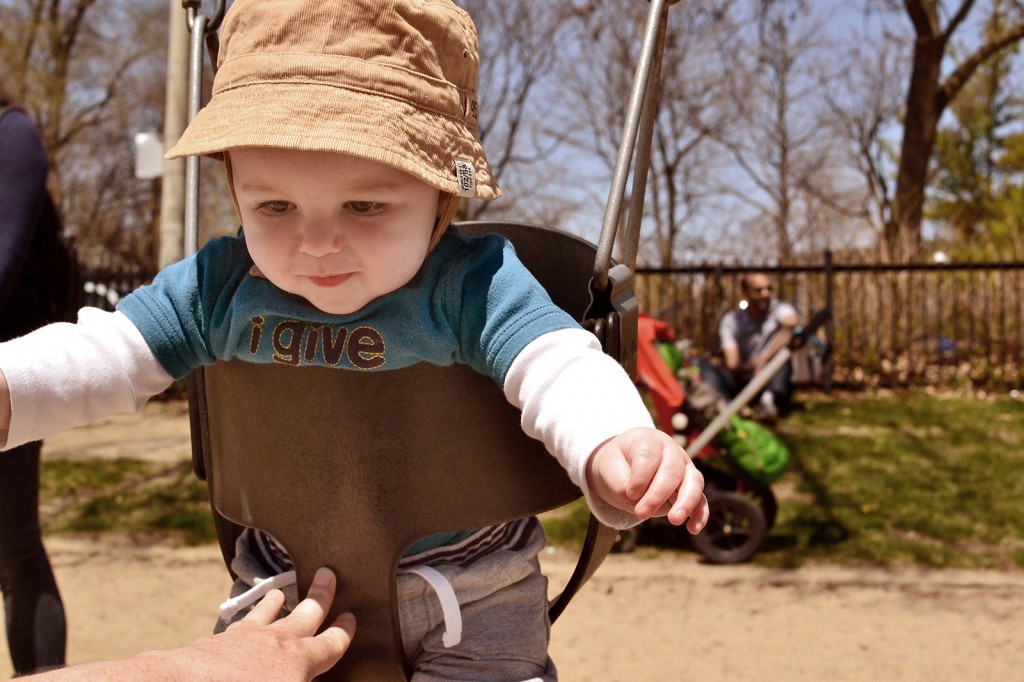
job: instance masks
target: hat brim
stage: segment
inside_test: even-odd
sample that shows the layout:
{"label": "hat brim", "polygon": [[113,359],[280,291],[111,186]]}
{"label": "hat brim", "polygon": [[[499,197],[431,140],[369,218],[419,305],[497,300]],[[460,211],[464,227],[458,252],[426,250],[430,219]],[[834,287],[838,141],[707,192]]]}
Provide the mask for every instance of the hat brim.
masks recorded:
{"label": "hat brim", "polygon": [[189,125],[179,140],[167,153],[167,159],[193,155],[218,156],[232,148],[265,147],[342,153],[385,164],[403,171],[442,191],[461,194],[455,166],[455,160],[469,161],[475,170],[476,184],[473,197],[487,200],[497,198],[501,193],[493,177],[479,139],[461,121],[378,94],[310,82],[284,83],[278,81],[231,88],[215,94]]}

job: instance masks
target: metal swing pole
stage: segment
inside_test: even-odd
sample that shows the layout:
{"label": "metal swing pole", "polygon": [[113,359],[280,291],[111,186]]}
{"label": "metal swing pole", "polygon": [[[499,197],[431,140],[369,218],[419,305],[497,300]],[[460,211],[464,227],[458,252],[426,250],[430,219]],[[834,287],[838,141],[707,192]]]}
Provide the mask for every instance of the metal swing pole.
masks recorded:
{"label": "metal swing pole", "polygon": [[[584,325],[598,337],[606,353],[618,359],[631,377],[636,371],[636,339],[639,308],[632,291],[639,242],[647,175],[650,163],[650,153],[659,97],[661,64],[667,28],[669,0],[650,0],[641,50],[632,85],[622,137],[619,147],[595,259],[594,273],[590,285],[592,302],[585,315]],[[633,193],[630,202],[628,220],[622,236],[625,262],[612,266],[612,252],[618,238],[623,203],[632,168],[633,174]]]}
{"label": "metal swing pole", "polygon": [[[663,52],[667,23],[668,0],[650,0],[650,8],[647,17],[641,51],[632,86],[622,137],[618,151],[598,245],[594,276],[594,288],[605,291],[609,285],[609,273],[613,247],[617,237],[623,203],[634,155],[637,161],[634,171],[634,195],[631,202],[629,227],[626,231],[626,253],[635,257],[637,248],[630,243],[639,239],[639,223],[642,216],[643,196],[649,164],[649,154],[657,105],[660,74],[660,63]],[[625,263],[632,271],[636,261]],[[643,136],[639,135],[642,122]]]}
{"label": "metal swing pole", "polygon": [[[182,6],[186,13],[186,21],[190,34],[188,85],[188,100],[186,125],[194,119],[202,106],[203,74],[203,43],[207,45],[215,70],[218,44],[216,32],[220,25],[225,11],[225,0],[215,0],[213,14],[208,17],[198,12],[201,0],[182,0]],[[184,257],[193,255],[198,251],[199,214],[200,157],[192,155],[185,157]],[[205,452],[202,431],[194,411],[190,409],[190,426],[193,456],[193,470],[200,480],[206,480],[205,461],[194,453]],[[193,371],[184,378],[191,405],[200,405],[205,403],[205,379],[202,371]],[[214,521],[218,528],[218,537],[222,536],[219,526],[229,523],[215,512]]]}
{"label": "metal swing pole", "polygon": [[[182,5],[186,12],[186,19],[190,34],[187,123],[191,122],[198,113],[202,105],[203,75],[204,56],[203,51],[204,43],[208,46],[215,69],[217,44],[216,33],[225,12],[225,0],[215,0],[213,14],[209,17],[198,12],[201,0],[182,0]],[[184,253],[186,257],[195,254],[198,249],[199,213],[200,157],[192,155],[185,158],[185,204],[184,227]]]}

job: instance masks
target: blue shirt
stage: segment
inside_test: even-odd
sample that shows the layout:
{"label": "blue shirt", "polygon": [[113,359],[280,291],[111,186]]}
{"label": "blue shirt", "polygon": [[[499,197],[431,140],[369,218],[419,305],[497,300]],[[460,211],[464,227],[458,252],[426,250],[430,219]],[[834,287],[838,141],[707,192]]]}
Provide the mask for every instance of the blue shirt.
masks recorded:
{"label": "blue shirt", "polygon": [[545,333],[580,325],[555,304],[516,256],[511,243],[499,235],[465,238],[450,228],[410,283],[367,304],[354,314],[340,315],[325,314],[299,296],[282,291],[264,277],[250,274],[252,264],[242,235],[211,240],[197,254],[164,269],[150,285],[136,290],[117,305],[140,331],[164,368],[177,380],[204,363],[237,358],[251,362],[325,366],[376,372],[426,362],[444,366],[464,362],[502,385],[512,361],[527,344]]}

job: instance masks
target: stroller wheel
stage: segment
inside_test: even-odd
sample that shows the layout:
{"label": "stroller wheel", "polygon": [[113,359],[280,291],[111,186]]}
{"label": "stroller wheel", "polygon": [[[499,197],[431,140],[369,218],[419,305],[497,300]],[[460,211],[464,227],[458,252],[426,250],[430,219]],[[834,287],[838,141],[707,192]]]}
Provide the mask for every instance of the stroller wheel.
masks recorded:
{"label": "stroller wheel", "polygon": [[619,530],[610,551],[613,553],[631,553],[636,549],[640,530],[638,526],[623,530]]}
{"label": "stroller wheel", "polygon": [[750,498],[742,494],[733,492],[724,492],[709,497],[710,517],[706,527],[697,535],[691,538],[694,548],[708,559],[711,563],[726,564],[746,561],[760,548],[767,534],[766,519],[760,506]]}

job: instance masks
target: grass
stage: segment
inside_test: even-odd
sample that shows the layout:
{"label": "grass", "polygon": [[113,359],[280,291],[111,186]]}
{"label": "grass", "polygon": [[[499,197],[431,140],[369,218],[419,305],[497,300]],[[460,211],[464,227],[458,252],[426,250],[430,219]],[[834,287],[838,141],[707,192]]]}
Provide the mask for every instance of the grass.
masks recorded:
{"label": "grass", "polygon": [[[872,565],[1018,569],[1024,566],[1024,401],[947,397],[917,392],[891,395],[813,396],[775,428],[794,454],[789,470],[772,486],[779,501],[778,519],[754,561],[762,565],[792,567],[811,561]],[[193,476],[189,462],[171,465],[128,460],[99,461],[44,461],[41,477],[44,525],[48,533],[116,532],[149,538],[175,539],[191,544],[216,541],[205,485]],[[582,542],[587,511],[580,506],[544,517],[550,540],[557,545]]]}
{"label": "grass", "polygon": [[217,541],[205,484],[192,474],[191,461],[172,464],[146,462],[128,459],[113,460],[65,461],[44,461],[40,475],[41,516],[45,531],[49,534],[112,531],[139,537],[159,536],[192,545]]}
{"label": "grass", "polygon": [[792,566],[811,559],[880,565],[914,564],[941,567],[988,568],[1024,567],[1024,402],[1010,399],[981,400],[910,393],[869,397],[822,397],[809,400],[777,429],[794,453],[791,468],[776,486],[780,499],[779,517],[758,560],[763,563]]}
{"label": "grass", "polygon": [[[881,566],[918,565],[934,567],[1020,569],[1024,563],[1024,402],[1007,398],[996,400],[936,396],[921,392],[896,395],[811,397],[774,430],[789,444],[793,457],[789,470],[772,486],[780,504],[777,521],[753,562],[763,565],[793,567],[812,561]],[[659,547],[686,546],[684,531],[646,533]],[[561,537],[573,534],[560,518],[546,522]]]}

